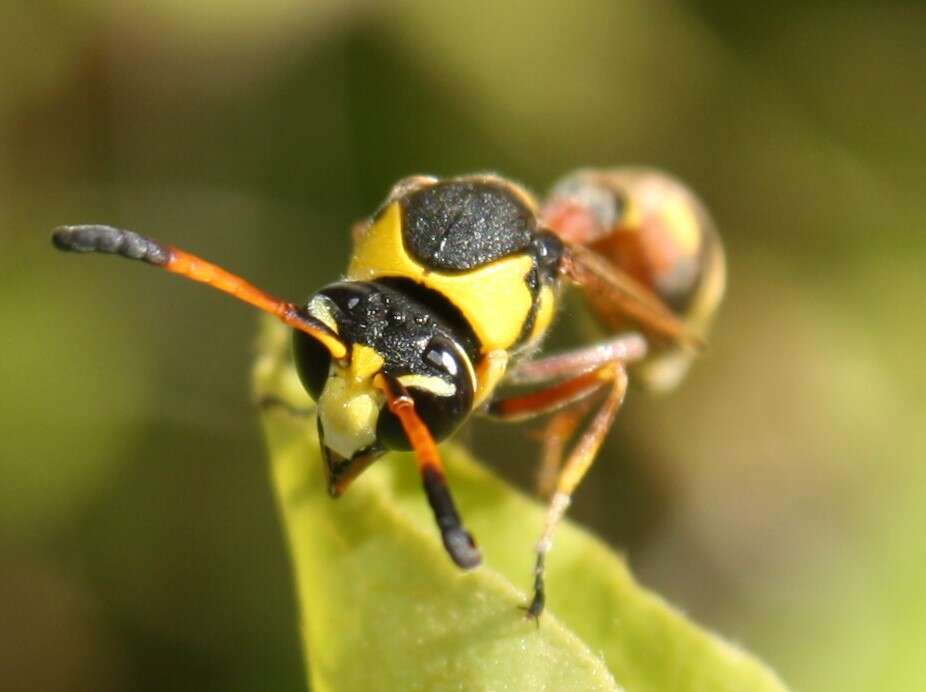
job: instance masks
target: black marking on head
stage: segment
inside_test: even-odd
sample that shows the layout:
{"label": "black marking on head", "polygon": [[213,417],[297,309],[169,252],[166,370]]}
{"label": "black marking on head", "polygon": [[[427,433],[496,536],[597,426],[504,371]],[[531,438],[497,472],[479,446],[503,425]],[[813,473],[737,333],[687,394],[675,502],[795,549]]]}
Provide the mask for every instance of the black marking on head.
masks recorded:
{"label": "black marking on head", "polygon": [[427,308],[427,313],[418,315],[418,319],[428,318],[433,315],[452,332],[457,343],[461,345],[472,362],[476,362],[481,356],[481,343],[472,327],[461,311],[445,296],[440,292],[428,288],[410,279],[403,277],[385,277],[377,279],[376,283],[390,288],[422,305]]}
{"label": "black marking on head", "polygon": [[[465,363],[460,360],[459,351],[451,340],[443,335],[437,334],[430,339],[421,356],[422,362],[442,373],[440,379],[454,384],[455,390],[451,395],[443,396],[423,388],[411,386],[405,388],[414,401],[416,412],[428,428],[433,437],[439,441],[450,435],[465,419],[471,411],[474,394],[472,382]],[[382,409],[377,424],[377,437],[384,446],[390,449],[410,450],[411,446],[397,417],[387,409]]]}
{"label": "black marking on head", "polygon": [[526,250],[530,247],[536,228],[536,216],[518,197],[501,182],[463,179],[441,182],[412,193],[403,199],[403,237],[407,250],[427,268],[445,271],[466,271]]}
{"label": "black marking on head", "polygon": [[[453,325],[432,308],[438,299],[418,300],[423,293],[407,294],[398,283],[395,287],[379,282],[341,282],[324,287],[320,292],[329,299],[331,312],[338,325],[338,337],[347,344],[361,344],[371,348],[384,359],[383,373],[395,379],[409,374],[437,378],[454,386],[453,394],[442,396],[418,387],[408,387],[417,411],[437,441],[447,437],[463,422],[471,410],[474,390],[466,360],[470,359]],[[391,449],[408,449],[409,445],[399,422],[386,408],[379,415],[378,433],[384,445]],[[319,368],[301,366],[301,357],[297,354],[300,376],[307,387],[316,386]]]}

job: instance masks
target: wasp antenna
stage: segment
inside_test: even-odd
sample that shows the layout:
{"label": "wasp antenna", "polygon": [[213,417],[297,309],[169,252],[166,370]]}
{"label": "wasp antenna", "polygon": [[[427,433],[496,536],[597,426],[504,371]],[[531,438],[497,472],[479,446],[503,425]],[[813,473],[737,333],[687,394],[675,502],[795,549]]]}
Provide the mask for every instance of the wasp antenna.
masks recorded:
{"label": "wasp antenna", "polygon": [[338,360],[347,354],[346,347],[333,330],[307,313],[296,304],[279,299],[265,292],[233,273],[193,255],[134,232],[103,225],[61,226],[52,232],[52,242],[59,250],[77,252],[98,252],[143,261],[194,281],[205,284],[277,317],[286,324],[315,338]]}
{"label": "wasp antenna", "polygon": [[58,250],[77,252],[96,252],[119,255],[129,259],[134,259],[160,266],[166,265],[170,258],[170,250],[152,239],[134,232],[103,225],[75,225],[56,228],[52,234],[52,242]]}

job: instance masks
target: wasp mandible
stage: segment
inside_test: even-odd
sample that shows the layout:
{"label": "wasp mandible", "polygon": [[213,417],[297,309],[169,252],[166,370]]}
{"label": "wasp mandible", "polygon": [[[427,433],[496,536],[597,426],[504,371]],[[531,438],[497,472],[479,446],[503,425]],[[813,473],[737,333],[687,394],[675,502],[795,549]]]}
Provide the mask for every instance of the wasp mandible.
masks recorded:
{"label": "wasp mandible", "polygon": [[[537,619],[545,606],[544,567],[556,527],[568,508],[573,492],[588,471],[624,399],[630,376],[657,390],[675,386],[699,350],[724,290],[725,264],[721,242],[704,207],[684,185],[658,170],[624,169],[578,170],[557,183],[542,206],[524,187],[495,175],[471,175],[445,179],[419,175],[397,182],[375,214],[355,227],[353,252],[344,279],[323,287],[303,305],[278,299],[215,264],[135,232],[99,225],[64,226],[53,231],[53,244],[61,250],[106,253],[139,260],[213,287],[277,317],[293,329],[293,354],[298,376],[317,405],[317,426],[329,492],[337,498],[362,471],[388,450],[414,450],[425,493],[448,555],[463,570],[479,566],[482,556],[454,503],[437,446],[476,412],[511,421],[550,414],[542,451],[541,492],[550,499],[546,521],[536,548],[533,596],[525,610]],[[565,286],[578,286],[609,336],[602,341],[564,353],[542,356],[539,348],[553,321]],[[505,396],[505,384],[531,385],[530,392]]]}

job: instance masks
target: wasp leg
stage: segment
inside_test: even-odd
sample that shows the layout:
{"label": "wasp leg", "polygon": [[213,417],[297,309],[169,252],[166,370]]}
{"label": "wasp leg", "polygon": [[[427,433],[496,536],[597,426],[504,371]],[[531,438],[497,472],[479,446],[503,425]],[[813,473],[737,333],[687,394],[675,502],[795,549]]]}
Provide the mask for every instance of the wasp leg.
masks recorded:
{"label": "wasp leg", "polygon": [[591,407],[592,401],[587,399],[554,414],[544,427],[542,434],[542,442],[541,457],[536,478],[536,487],[538,496],[545,499],[550,499],[555,489],[567,444],[574,434]]}
{"label": "wasp leg", "polygon": [[531,394],[493,401],[487,411],[489,415],[500,420],[515,420],[532,418],[551,412],[556,412],[543,429],[541,460],[538,470],[537,481],[538,496],[549,498],[554,489],[559,472],[566,443],[573,435],[590,407],[591,399],[607,382],[607,374],[599,369]]}
{"label": "wasp leg", "polygon": [[342,359],[347,353],[346,347],[331,329],[309,315],[297,305],[274,297],[239,277],[216,265],[171,246],[131,231],[100,225],[61,226],[53,231],[52,242],[60,250],[78,252],[95,252],[118,255],[130,259],[139,260],[212,287],[275,316],[292,328],[305,332],[323,344],[335,359]]}
{"label": "wasp leg", "polygon": [[592,345],[533,360],[529,360],[519,364],[509,373],[506,382],[514,384],[537,384],[590,371],[605,364],[617,361],[629,364],[641,361],[646,357],[648,350],[646,339],[641,335],[631,331]]}
{"label": "wasp leg", "polygon": [[481,563],[481,554],[471,534],[464,528],[446,481],[443,464],[436,444],[430,432],[415,410],[414,401],[401,384],[381,374],[375,377],[374,382],[385,394],[387,407],[398,418],[415,453],[425,492],[441,534],[444,546],[453,561],[462,569],[473,569]]}
{"label": "wasp leg", "polygon": [[601,389],[612,378],[610,371],[614,368],[614,363],[608,363],[593,370],[549,386],[536,392],[494,400],[488,405],[487,414],[501,420],[512,421],[521,420],[535,417],[558,410],[585,399]]}
{"label": "wasp leg", "polygon": [[[549,498],[553,493],[567,442],[572,437],[591,407],[590,397],[605,382],[599,378],[597,387],[591,388],[586,394],[564,402],[557,399],[556,391],[546,390],[532,399],[536,409],[525,411],[531,405],[527,402],[507,403],[497,402],[488,413],[504,418],[505,409],[517,409],[525,417],[543,414],[561,407],[566,409],[555,414],[544,428],[541,436],[543,441],[537,480],[538,495]],[[517,384],[547,383],[567,375],[586,374],[590,371],[618,362],[627,365],[640,361],[647,356],[647,342],[641,335],[634,333],[620,335],[593,345],[523,363],[510,374],[507,381]]]}
{"label": "wasp leg", "polygon": [[[545,447],[545,465],[556,469],[555,481],[542,536],[536,546],[536,560],[534,574],[534,595],[526,609],[529,617],[538,619],[545,605],[544,569],[546,555],[550,550],[555,529],[563,517],[570,503],[572,494],[590,467],[623,401],[628,382],[625,364],[618,360],[610,360],[592,370],[533,393],[492,402],[487,412],[502,419],[522,419],[571,406],[550,421],[555,428]],[[588,405],[588,398],[607,386],[607,392],[597,412],[572,450],[561,470],[559,464],[565,443],[578,426]],[[536,362],[534,376],[544,371],[552,378],[558,375],[568,362],[574,367],[577,356],[583,350]],[[646,353],[644,349],[640,351],[640,358]]]}
{"label": "wasp leg", "polygon": [[617,363],[612,366],[612,384],[605,399],[570,454],[560,472],[549,506],[542,535],[536,546],[536,559],[534,575],[534,595],[527,609],[528,617],[539,618],[545,604],[544,569],[546,556],[552,547],[553,535],[557,526],[562,519],[571,501],[571,496],[591,466],[604,439],[623,401],[627,386],[626,371],[622,364]]}

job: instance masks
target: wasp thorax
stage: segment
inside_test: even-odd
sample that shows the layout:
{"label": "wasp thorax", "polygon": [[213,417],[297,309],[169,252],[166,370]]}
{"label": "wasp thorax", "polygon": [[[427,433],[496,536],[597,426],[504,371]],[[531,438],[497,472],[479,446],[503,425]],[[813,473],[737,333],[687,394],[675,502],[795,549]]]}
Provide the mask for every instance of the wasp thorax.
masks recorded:
{"label": "wasp thorax", "polygon": [[328,286],[311,298],[305,310],[333,331],[348,351],[343,359],[332,359],[327,349],[311,336],[297,331],[294,336],[294,350],[297,369],[302,382],[317,403],[320,439],[333,489],[360,470],[386,450],[411,448],[398,420],[385,406],[385,396],[375,380],[379,374],[412,397],[417,413],[437,441],[451,434],[464,420],[471,410],[474,392],[474,377],[470,360],[448,320],[443,319],[438,305],[410,297],[408,293],[378,282],[342,282]]}

